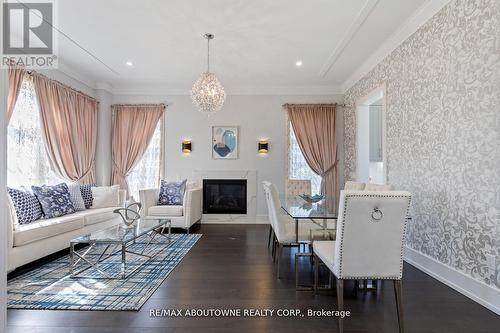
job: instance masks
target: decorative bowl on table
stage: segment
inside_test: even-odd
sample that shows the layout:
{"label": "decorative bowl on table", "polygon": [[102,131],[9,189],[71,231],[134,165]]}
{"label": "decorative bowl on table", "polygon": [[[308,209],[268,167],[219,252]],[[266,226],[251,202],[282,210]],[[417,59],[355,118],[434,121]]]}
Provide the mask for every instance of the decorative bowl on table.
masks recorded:
{"label": "decorative bowl on table", "polygon": [[317,194],[312,196],[307,194],[302,194],[300,195],[299,195],[302,199],[308,203],[316,203],[323,199],[324,199],[324,195]]}

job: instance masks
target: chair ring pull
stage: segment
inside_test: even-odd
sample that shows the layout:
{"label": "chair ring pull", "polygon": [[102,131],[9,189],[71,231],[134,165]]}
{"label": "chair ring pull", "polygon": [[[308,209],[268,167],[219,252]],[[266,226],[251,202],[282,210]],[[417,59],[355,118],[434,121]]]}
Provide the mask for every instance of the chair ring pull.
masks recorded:
{"label": "chair ring pull", "polygon": [[372,219],[376,221],[380,221],[383,217],[383,214],[381,210],[377,207],[375,208],[374,208],[371,214]]}

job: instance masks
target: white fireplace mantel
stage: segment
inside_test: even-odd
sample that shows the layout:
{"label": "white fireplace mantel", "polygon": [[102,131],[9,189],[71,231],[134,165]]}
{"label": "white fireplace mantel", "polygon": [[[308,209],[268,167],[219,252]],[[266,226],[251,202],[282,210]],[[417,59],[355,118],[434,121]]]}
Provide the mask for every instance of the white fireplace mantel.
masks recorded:
{"label": "white fireplace mantel", "polygon": [[257,170],[194,170],[194,178],[202,187],[202,179],[247,179],[247,214],[202,214],[202,223],[255,223],[257,212]]}

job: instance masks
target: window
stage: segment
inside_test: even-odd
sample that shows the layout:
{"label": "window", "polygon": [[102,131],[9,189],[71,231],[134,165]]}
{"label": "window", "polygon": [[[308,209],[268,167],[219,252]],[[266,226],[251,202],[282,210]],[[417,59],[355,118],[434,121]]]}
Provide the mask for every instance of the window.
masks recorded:
{"label": "window", "polygon": [[127,178],[129,185],[129,195],[134,196],[135,201],[139,201],[139,190],[159,187],[160,168],[160,164],[162,141],[161,123],[164,118],[160,118],[148,148],[139,162],[129,174]]}
{"label": "window", "polygon": [[31,185],[50,184],[65,182],[51,170],[48,157],[45,149],[42,135],[40,113],[33,83],[30,77],[26,76],[22,84],[12,117],[8,125],[7,140],[7,182],[8,186],[18,188],[23,186],[28,189]]}
{"label": "window", "polygon": [[307,179],[311,180],[311,188],[312,194],[316,194],[320,193],[321,177],[315,173],[311,169],[307,163],[301,151],[294,132],[291,123],[289,123],[289,138],[288,161],[288,179]]}

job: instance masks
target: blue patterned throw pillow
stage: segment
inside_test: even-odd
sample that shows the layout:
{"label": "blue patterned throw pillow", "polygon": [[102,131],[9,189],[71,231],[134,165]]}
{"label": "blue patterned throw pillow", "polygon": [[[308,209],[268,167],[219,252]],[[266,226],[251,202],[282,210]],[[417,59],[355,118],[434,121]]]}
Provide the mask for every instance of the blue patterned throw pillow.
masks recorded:
{"label": "blue patterned throw pillow", "polygon": [[41,186],[32,186],[32,190],[38,199],[42,207],[43,212],[46,218],[52,218],[62,216],[68,214],[74,213],[76,211],[70,197],[68,186],[64,183],[61,184],[50,186],[45,185]]}
{"label": "blue patterned throw pillow", "polygon": [[82,197],[84,202],[85,208],[87,208],[87,209],[91,207],[93,203],[93,198],[91,188],[96,186],[96,184],[82,184],[84,185],[80,185],[80,189]]}
{"label": "blue patterned throw pillow", "polygon": [[188,180],[176,181],[168,181],[162,180],[161,183],[159,195],[158,205],[183,205],[183,198],[185,190],[186,182]]}
{"label": "blue patterned throw pillow", "polygon": [[36,196],[28,192],[16,189],[11,188],[7,188],[9,194],[13,203],[16,213],[19,224],[27,224],[35,221],[42,218],[42,208]]}

